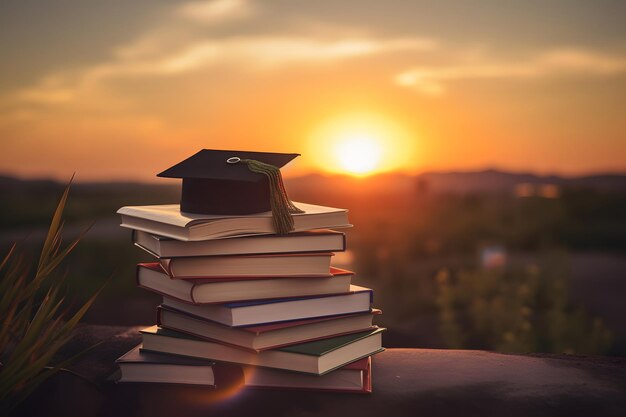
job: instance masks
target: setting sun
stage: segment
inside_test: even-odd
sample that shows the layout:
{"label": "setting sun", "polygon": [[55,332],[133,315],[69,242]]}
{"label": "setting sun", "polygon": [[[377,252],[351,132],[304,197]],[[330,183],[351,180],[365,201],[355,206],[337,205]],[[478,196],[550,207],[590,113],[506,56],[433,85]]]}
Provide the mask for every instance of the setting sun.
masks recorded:
{"label": "setting sun", "polygon": [[381,114],[364,112],[335,117],[319,125],[311,134],[309,153],[313,161],[323,170],[328,172],[343,173],[361,177],[388,171],[409,169],[414,160],[415,144],[411,134],[397,123]]}
{"label": "setting sun", "polygon": [[370,136],[362,134],[356,134],[348,136],[337,144],[334,150],[335,156],[345,171],[355,174],[365,175],[376,169],[379,163],[381,154],[381,143],[374,138]]}

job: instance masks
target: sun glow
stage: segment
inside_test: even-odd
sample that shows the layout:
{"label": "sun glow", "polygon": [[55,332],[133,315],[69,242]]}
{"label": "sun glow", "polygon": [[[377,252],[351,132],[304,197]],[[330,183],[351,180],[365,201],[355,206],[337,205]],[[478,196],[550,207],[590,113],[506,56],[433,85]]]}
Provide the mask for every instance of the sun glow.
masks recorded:
{"label": "sun glow", "polygon": [[380,162],[382,147],[380,141],[366,134],[357,134],[353,135],[348,135],[339,142],[337,144],[334,149],[335,156],[342,168],[348,172],[357,175],[364,175],[370,173],[376,169]]}
{"label": "sun glow", "polygon": [[314,159],[316,163],[323,171],[348,174],[361,177],[387,171],[409,169],[411,164],[414,160],[414,141],[407,131],[397,124],[379,114],[359,113],[332,119],[318,126],[311,136],[309,153]]}

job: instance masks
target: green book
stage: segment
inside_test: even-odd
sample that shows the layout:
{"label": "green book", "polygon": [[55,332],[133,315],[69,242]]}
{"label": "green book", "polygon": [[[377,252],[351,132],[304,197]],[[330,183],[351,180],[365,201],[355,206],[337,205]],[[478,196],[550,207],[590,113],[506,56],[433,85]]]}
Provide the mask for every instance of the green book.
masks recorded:
{"label": "green book", "polygon": [[273,368],[322,375],[347,364],[382,351],[382,332],[386,329],[378,328],[362,332],[309,342],[276,349],[254,352],[216,342],[207,341],[196,337],[155,326],[141,330],[143,341],[143,350],[229,362]]}

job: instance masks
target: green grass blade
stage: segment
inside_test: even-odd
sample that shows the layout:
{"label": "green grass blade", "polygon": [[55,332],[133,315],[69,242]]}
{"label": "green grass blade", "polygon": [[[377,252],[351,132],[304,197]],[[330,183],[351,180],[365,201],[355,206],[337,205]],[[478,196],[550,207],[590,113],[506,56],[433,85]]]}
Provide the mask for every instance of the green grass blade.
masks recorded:
{"label": "green grass blade", "polygon": [[50,227],[42,249],[39,264],[40,266],[44,265],[46,260],[49,256],[53,249],[53,242],[55,241],[55,237],[58,237],[57,233],[61,224],[63,212],[68,198],[71,185],[75,175],[73,174],[60,199],[51,221]]}

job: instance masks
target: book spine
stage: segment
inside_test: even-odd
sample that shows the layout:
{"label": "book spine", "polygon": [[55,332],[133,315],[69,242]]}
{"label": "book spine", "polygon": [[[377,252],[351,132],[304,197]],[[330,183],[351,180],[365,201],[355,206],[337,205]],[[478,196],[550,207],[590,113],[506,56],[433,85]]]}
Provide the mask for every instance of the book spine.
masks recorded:
{"label": "book spine", "polygon": [[161,306],[158,306],[156,310],[156,323],[160,328],[162,324],[162,310]]}

